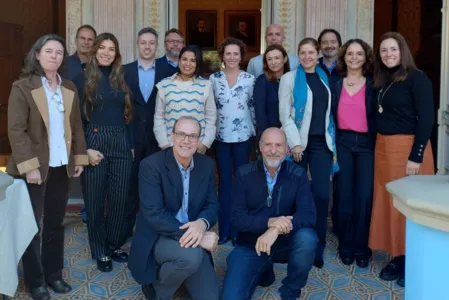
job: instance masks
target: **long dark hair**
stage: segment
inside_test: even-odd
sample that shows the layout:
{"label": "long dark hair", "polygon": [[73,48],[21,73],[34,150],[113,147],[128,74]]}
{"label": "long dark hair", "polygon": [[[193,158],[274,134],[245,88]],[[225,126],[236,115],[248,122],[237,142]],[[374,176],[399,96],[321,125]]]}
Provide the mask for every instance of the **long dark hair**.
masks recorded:
{"label": "long dark hair", "polygon": [[347,77],[347,66],[345,61],[345,57],[348,47],[353,44],[359,44],[364,51],[366,60],[362,67],[362,73],[364,77],[372,76],[373,72],[374,61],[374,57],[372,48],[364,41],[356,38],[357,39],[351,39],[346,42],[340,49],[339,53],[336,67],[336,71],[343,77]]}
{"label": "long dark hair", "polygon": [[94,104],[96,97],[97,88],[103,76],[96,57],[96,54],[100,47],[103,41],[108,40],[113,41],[115,48],[115,58],[112,64],[112,70],[109,76],[110,85],[114,89],[125,92],[125,108],[124,113],[125,123],[130,123],[132,116],[132,104],[129,89],[124,79],[124,73],[122,65],[122,58],[120,53],[118,41],[114,35],[106,32],[97,36],[95,40],[89,56],[89,60],[86,66],[85,77],[85,99],[83,109],[87,120],[89,120],[87,106],[88,104],[93,111]]}
{"label": "long dark hair", "polygon": [[285,49],[282,45],[274,44],[269,46],[268,46],[264,53],[263,58],[263,69],[264,73],[268,79],[270,81],[274,81],[276,80],[274,72],[270,70],[268,65],[266,55],[267,57],[268,52],[275,50],[277,50],[281,52],[283,56],[283,58],[287,57],[287,59],[283,67],[283,74],[284,74],[290,71],[289,57]]}
{"label": "long dark hair", "polygon": [[[379,42],[375,56],[374,73],[374,87],[379,88],[385,84],[390,81],[395,82],[400,82],[404,81],[407,77],[409,72],[413,70],[417,70],[417,68],[410,50],[406,41],[404,37],[400,33],[396,32],[388,32],[383,34]],[[387,66],[385,66],[381,59],[380,52],[380,46],[383,41],[391,38],[395,40],[398,44],[400,53],[401,61],[399,68],[391,75]]]}
{"label": "long dark hair", "polygon": [[[200,47],[196,45],[191,44],[186,46],[180,51],[179,58],[179,64],[181,61],[182,55],[186,52],[190,52],[194,53],[196,60],[196,67],[193,76],[195,78],[201,76],[203,76],[203,57],[202,52]],[[181,74],[179,70],[177,74]]]}
{"label": "long dark hair", "polygon": [[[55,41],[59,42],[62,46],[64,50],[64,57],[67,56],[67,53],[64,39],[58,35],[54,34],[48,34],[39,38],[32,47],[26,56],[24,66],[22,72],[20,76],[21,78],[28,77],[35,75],[41,76],[45,76],[45,73],[39,61],[36,57],[37,54],[39,54],[45,44],[50,41]],[[63,58],[61,65],[58,69],[58,74],[64,74],[65,65]]]}

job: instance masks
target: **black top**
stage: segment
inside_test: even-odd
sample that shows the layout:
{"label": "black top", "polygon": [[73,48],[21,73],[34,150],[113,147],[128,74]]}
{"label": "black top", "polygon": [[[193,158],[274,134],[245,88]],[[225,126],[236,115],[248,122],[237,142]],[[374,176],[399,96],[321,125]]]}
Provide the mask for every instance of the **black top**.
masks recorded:
{"label": "black top", "polygon": [[311,122],[309,131],[309,135],[325,135],[325,126],[326,114],[328,106],[329,98],[329,94],[324,84],[316,73],[306,73],[307,83],[312,92],[313,96],[313,105]]}
{"label": "black top", "polygon": [[274,127],[281,128],[282,124],[280,123],[279,116],[279,99],[278,95],[279,85],[279,80],[269,81],[265,74],[261,74],[257,79],[254,87],[254,91],[253,96],[255,107],[255,112],[257,128],[257,133],[259,137],[266,128]]}
{"label": "black top", "polygon": [[[133,130],[131,124],[126,124],[124,115],[125,105],[125,92],[120,90],[115,90],[110,86],[109,78],[112,68],[111,66],[107,67],[100,67],[102,77],[97,88],[93,110],[90,104],[87,104],[86,109],[89,116],[89,122],[100,125],[127,125],[128,138],[131,148],[133,148],[134,142]],[[82,118],[85,125],[88,122],[85,116],[83,105],[85,100],[84,97],[84,93],[85,77],[83,72],[74,78],[73,81],[77,87],[79,95]]]}
{"label": "black top", "polygon": [[[421,163],[423,159],[422,155],[430,137],[434,121],[434,106],[432,84],[429,78],[420,70],[410,71],[405,81],[401,82],[385,84],[378,92],[376,96],[376,104],[382,106],[382,114],[377,110],[377,125],[379,133],[385,135],[393,135],[398,134],[415,135],[415,141],[408,159],[415,162]],[[394,72],[398,68],[394,68],[390,71]]]}

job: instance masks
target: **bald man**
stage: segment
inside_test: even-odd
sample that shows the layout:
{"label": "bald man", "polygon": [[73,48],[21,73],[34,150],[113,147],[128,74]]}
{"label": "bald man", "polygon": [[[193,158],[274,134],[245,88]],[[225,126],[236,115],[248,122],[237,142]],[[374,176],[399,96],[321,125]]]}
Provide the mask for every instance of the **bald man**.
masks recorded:
{"label": "bald man", "polygon": [[[272,24],[267,27],[265,34],[265,39],[267,47],[274,44],[282,45],[285,38],[284,33],[283,27],[278,24]],[[254,57],[250,60],[248,65],[247,72],[253,75],[257,78],[259,75],[263,74],[263,53],[261,55]],[[290,67],[290,70],[295,70],[299,64],[299,60],[297,55],[292,54],[288,54]]]}
{"label": "bald man", "polygon": [[222,292],[222,299],[234,299],[239,300],[250,299],[257,285],[270,286],[275,280],[275,275],[273,269],[273,263],[288,263],[287,276],[282,282],[279,292],[283,300],[298,299],[302,289],[305,285],[314,260],[317,238],[315,231],[316,210],[307,175],[304,169],[290,161],[285,160],[287,149],[286,137],[283,131],[277,128],[268,128],[262,133],[259,145],[263,160],[244,165],[236,171],[232,197],[232,224],[239,230],[236,246],[227,259],[227,269]]}

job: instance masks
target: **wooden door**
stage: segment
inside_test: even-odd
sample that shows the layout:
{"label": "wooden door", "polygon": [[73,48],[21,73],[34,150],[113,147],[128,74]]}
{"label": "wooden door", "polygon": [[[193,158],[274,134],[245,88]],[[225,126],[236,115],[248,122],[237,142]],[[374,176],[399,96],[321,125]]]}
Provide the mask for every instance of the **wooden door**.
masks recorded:
{"label": "wooden door", "polygon": [[23,56],[24,51],[23,48],[23,26],[16,24],[0,23],[0,63],[1,67],[0,78],[0,155],[8,155],[11,151],[7,134],[7,116],[8,100],[12,83],[17,80],[20,74],[24,57]]}

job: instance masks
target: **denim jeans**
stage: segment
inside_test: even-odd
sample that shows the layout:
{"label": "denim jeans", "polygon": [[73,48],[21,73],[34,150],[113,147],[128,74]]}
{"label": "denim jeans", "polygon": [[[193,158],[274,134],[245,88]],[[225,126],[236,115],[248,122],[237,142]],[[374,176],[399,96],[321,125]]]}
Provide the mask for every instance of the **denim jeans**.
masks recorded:
{"label": "denim jeans", "polygon": [[245,300],[250,299],[262,276],[268,268],[272,268],[273,263],[283,263],[287,262],[287,277],[282,280],[282,285],[279,289],[282,300],[289,300],[299,298],[301,290],[306,284],[309,272],[312,266],[318,241],[315,231],[311,228],[302,228],[290,234],[289,243],[278,247],[276,243],[272,249],[270,257],[265,252],[258,256],[255,249],[238,244],[227,258],[227,272],[225,276],[222,292],[222,300]]}

